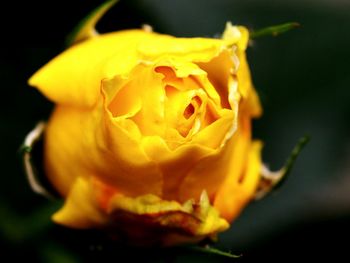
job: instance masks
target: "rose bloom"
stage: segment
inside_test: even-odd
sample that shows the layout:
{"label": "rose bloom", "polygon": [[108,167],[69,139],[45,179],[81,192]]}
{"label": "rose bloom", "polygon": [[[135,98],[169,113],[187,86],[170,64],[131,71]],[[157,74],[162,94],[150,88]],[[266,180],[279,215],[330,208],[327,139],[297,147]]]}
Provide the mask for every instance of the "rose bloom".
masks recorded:
{"label": "rose bloom", "polygon": [[179,38],[142,30],[129,30],[99,35],[70,47],[43,67],[30,78],[29,84],[36,87],[49,99],[55,103],[55,109],[46,127],[44,141],[45,170],[51,183],[65,199],[64,206],[52,216],[56,223],[78,229],[95,228],[102,229],[126,243],[138,245],[159,245],[164,246],[198,242],[206,238],[215,239],[217,233],[224,231],[253,197],[260,179],[261,162],[260,158],[261,142],[251,140],[251,120],[261,114],[260,103],[252,83],[245,52],[250,35],[247,28],[232,26],[229,22],[222,38]]}

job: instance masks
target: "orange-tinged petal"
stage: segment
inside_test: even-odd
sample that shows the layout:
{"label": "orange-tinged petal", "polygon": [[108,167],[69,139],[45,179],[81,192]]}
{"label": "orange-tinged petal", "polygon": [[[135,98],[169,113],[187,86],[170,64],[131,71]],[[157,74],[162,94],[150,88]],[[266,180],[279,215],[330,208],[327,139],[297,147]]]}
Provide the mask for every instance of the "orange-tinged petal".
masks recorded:
{"label": "orange-tinged petal", "polygon": [[133,196],[146,193],[160,194],[162,190],[162,176],[155,163],[151,161],[143,151],[138,141],[133,138],[118,124],[113,122],[112,117],[107,114],[102,115],[103,109],[95,109],[94,111],[84,110],[68,107],[58,106],[51,117],[47,129],[45,141],[45,151],[47,174],[53,183],[63,195],[67,194],[76,177],[88,177],[92,175],[113,186],[121,192]]}
{"label": "orange-tinged petal", "polygon": [[241,163],[244,163],[245,169],[239,173],[233,173],[228,176],[226,180],[222,185],[216,196],[214,203],[214,207],[220,211],[220,215],[224,218],[230,222],[237,216],[249,201],[253,199],[259,180],[260,176],[261,166],[261,160],[260,155],[262,144],[260,141],[253,141],[249,146],[248,150],[247,159],[245,163],[243,159]]}
{"label": "orange-tinged petal", "polygon": [[75,181],[66,199],[63,207],[57,212],[53,215],[53,219],[56,223],[75,228],[81,228],[81,229],[94,227],[103,225],[107,223],[109,219],[99,208],[94,197],[94,191],[91,187],[91,184],[85,179],[78,177]]}

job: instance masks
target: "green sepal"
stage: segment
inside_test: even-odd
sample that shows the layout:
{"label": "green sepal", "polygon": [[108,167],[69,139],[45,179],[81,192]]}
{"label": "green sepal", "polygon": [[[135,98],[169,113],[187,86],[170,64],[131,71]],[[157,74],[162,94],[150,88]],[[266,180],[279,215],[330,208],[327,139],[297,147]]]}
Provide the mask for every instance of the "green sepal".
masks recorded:
{"label": "green sepal", "polygon": [[19,151],[21,155],[25,154],[26,153],[32,153],[30,152],[34,149],[30,146],[27,146],[23,144],[22,146],[21,144]]}
{"label": "green sepal", "polygon": [[117,0],[108,0],[96,8],[85,17],[73,30],[68,36],[66,40],[66,46],[68,47],[77,43],[96,36],[98,35],[98,33],[95,28],[95,27],[98,22],[108,10],[109,10],[119,1]]}
{"label": "green sepal", "polygon": [[310,140],[310,137],[307,135],[301,138],[300,138],[298,142],[293,149],[291,153],[287,159],[283,167],[279,170],[275,172],[270,171],[267,167],[263,165],[261,171],[261,178],[256,191],[255,195],[255,199],[259,200],[264,197],[273,190],[275,190],[281,186],[285,182],[293,167],[297,158],[302,150]]}
{"label": "green sepal", "polygon": [[189,246],[187,248],[193,251],[215,255],[221,256],[229,258],[239,258],[243,255],[237,255],[230,253],[232,252],[227,252],[220,250],[219,249],[208,246],[203,247],[199,246]]}
{"label": "green sepal", "polygon": [[286,23],[278,25],[268,27],[264,28],[254,31],[250,32],[250,38],[253,39],[265,36],[276,36],[280,34],[284,33],[292,29],[294,29],[300,26],[300,24],[296,22],[288,22],[290,23]]}
{"label": "green sepal", "polygon": [[310,140],[310,136],[308,135],[306,135],[299,139],[299,140],[293,149],[290,155],[287,159],[283,168],[282,167],[283,173],[283,175],[281,179],[275,186],[274,188],[276,189],[282,185],[285,181],[292,170],[293,167],[297,158],[301,152],[302,150],[307,144]]}
{"label": "green sepal", "polygon": [[24,168],[28,183],[32,190],[36,193],[44,196],[50,199],[54,199],[54,195],[49,192],[42,184],[39,178],[38,171],[34,163],[33,164],[32,156],[34,148],[36,144],[42,137],[46,126],[45,122],[39,122],[32,131],[28,133],[22,145],[19,150],[22,160]]}

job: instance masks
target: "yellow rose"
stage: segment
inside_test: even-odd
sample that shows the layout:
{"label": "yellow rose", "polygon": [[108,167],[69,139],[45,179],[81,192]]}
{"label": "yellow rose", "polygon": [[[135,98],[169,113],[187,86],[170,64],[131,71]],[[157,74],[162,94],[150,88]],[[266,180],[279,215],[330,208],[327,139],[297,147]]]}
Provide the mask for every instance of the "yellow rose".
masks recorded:
{"label": "yellow rose", "polygon": [[74,228],[102,228],[132,244],[147,244],[170,245],[199,241],[205,238],[215,238],[216,234],[227,229],[232,221],[253,197],[260,179],[261,162],[260,157],[261,143],[251,139],[251,119],[261,114],[259,100],[252,84],[245,53],[249,36],[247,28],[228,25],[221,39],[201,38],[177,38],[142,30],[129,30],[99,35],[69,48],[42,68],[30,78],[29,84],[36,87],[56,105],[45,132],[45,168],[50,181],[65,199],[65,204],[53,217],[54,222]]}

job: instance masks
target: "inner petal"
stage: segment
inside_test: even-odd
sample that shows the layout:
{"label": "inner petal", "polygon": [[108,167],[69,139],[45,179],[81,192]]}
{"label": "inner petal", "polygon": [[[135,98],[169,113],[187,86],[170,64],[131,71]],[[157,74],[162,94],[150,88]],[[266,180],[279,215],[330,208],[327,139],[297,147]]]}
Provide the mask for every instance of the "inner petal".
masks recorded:
{"label": "inner petal", "polygon": [[163,75],[163,82],[167,84],[172,86],[176,86],[178,89],[182,89],[184,85],[183,80],[182,78],[177,77],[175,72],[171,67],[167,66],[158,66],[155,68],[155,72],[160,73]]}
{"label": "inner petal", "polygon": [[203,127],[209,126],[210,124],[214,122],[220,118],[220,115],[218,111],[219,111],[215,105],[211,100],[208,100],[208,102],[206,106],[206,109],[203,120],[202,119],[203,125]]}
{"label": "inner petal", "polygon": [[188,119],[193,116],[193,115],[201,105],[202,103],[201,98],[198,96],[196,96],[192,98],[191,102],[185,109],[183,113],[184,118],[187,119]]}
{"label": "inner petal", "polygon": [[168,128],[176,130],[182,137],[188,140],[195,134],[204,128],[217,120],[221,115],[217,112],[221,109],[220,105],[214,106],[213,105],[220,103],[220,99],[217,95],[217,93],[205,74],[199,75],[189,75],[181,78],[177,77],[177,71],[169,66],[159,66],[155,68],[155,72],[163,74],[162,80],[166,88],[164,88],[166,97],[165,104],[165,119],[168,124]]}
{"label": "inner petal", "polygon": [[107,100],[107,108],[113,117],[115,123],[124,128],[129,133],[137,130],[140,136],[154,135],[163,136],[164,134],[164,104],[165,94],[161,75],[154,72],[152,67],[145,64],[139,63],[133,70],[128,77],[116,77],[111,81],[106,81],[104,90]]}
{"label": "inner petal", "polygon": [[192,103],[190,103],[185,109],[183,114],[185,118],[185,119],[189,119],[194,113],[195,109]]}
{"label": "inner petal", "polygon": [[119,91],[112,100],[108,106],[108,110],[112,113],[113,117],[119,117],[124,116],[129,117],[133,116],[140,110],[141,106],[141,102],[140,97],[138,97],[134,87],[129,83],[120,89]]}
{"label": "inner petal", "polygon": [[197,63],[201,68],[207,72],[208,78],[211,83],[215,88],[220,97],[221,107],[228,109],[231,109],[231,104],[229,98],[229,92],[228,88],[229,82],[229,77],[234,73],[235,67],[239,66],[237,61],[235,66],[232,56],[232,52],[229,50],[224,50],[220,55],[214,58],[210,61],[206,63]]}
{"label": "inner petal", "polygon": [[186,91],[180,91],[176,88],[166,84],[165,89],[166,98],[165,103],[165,119],[169,128],[177,130],[182,137],[186,137],[188,134],[190,129],[192,128],[195,117],[197,115],[199,103],[195,99],[196,95],[196,91],[192,90]]}

